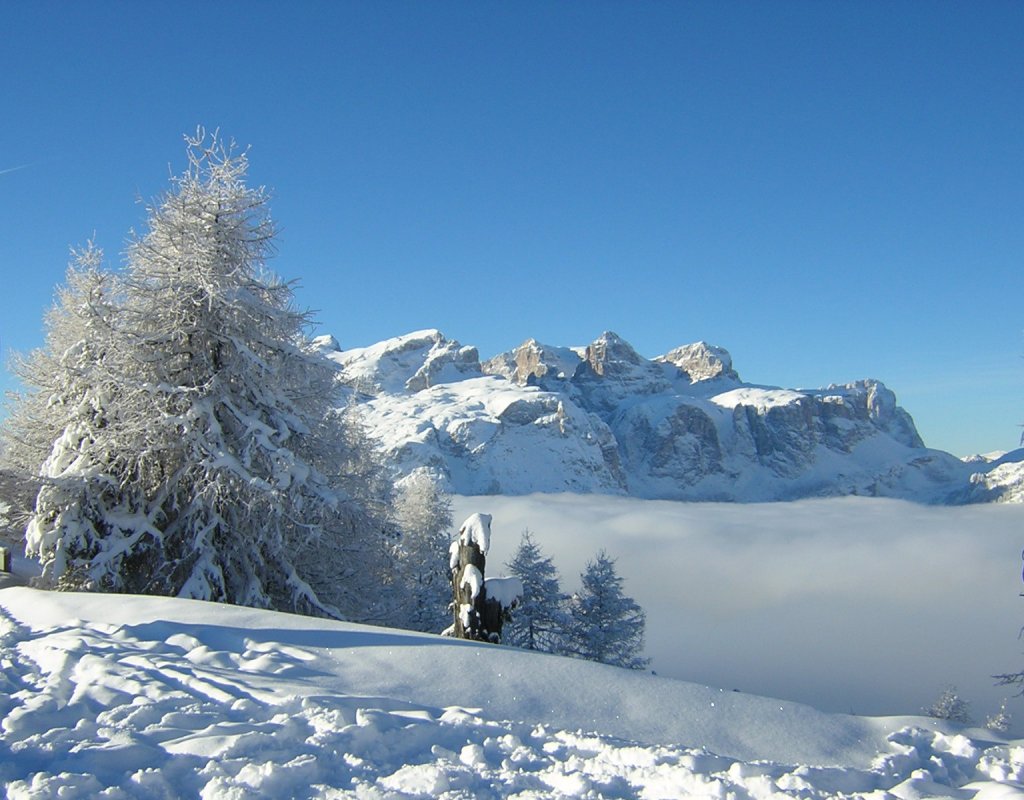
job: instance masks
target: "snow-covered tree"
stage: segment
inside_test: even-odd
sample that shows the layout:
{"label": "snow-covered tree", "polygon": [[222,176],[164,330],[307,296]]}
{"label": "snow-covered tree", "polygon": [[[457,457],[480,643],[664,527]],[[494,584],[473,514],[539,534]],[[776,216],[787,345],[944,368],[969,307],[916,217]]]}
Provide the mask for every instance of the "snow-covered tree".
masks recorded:
{"label": "snow-covered tree", "polygon": [[395,565],[394,578],[399,601],[393,623],[400,627],[427,632],[439,632],[447,626],[450,618],[448,609],[451,598],[449,559],[450,531],[452,524],[451,502],[436,477],[428,470],[418,469],[396,486],[395,507],[395,520],[398,530],[398,538],[393,549]]}
{"label": "snow-covered tree", "polygon": [[522,535],[519,546],[505,567],[522,581],[523,594],[517,607],[512,611],[510,621],[504,626],[503,643],[521,648],[556,653],[564,651],[563,636],[568,624],[568,619],[564,606],[569,597],[561,591],[558,572],[550,557],[544,556],[530,531],[526,530]]}
{"label": "snow-covered tree", "polygon": [[959,697],[956,686],[948,686],[942,690],[933,704],[923,710],[927,715],[939,719],[948,720],[968,725],[971,721],[968,702]]}
{"label": "snow-covered tree", "polygon": [[3,428],[3,464],[12,475],[35,475],[44,461],[50,456],[56,440],[64,433],[70,418],[77,414],[83,426],[88,427],[90,419],[103,424],[102,418],[94,419],[98,398],[118,388],[110,384],[104,368],[110,349],[110,335],[115,311],[116,277],[102,269],[103,252],[91,242],[85,249],[73,251],[64,286],[58,288],[54,305],[44,318],[47,333],[45,346],[25,356],[15,356],[12,366],[23,382],[35,390],[13,395],[8,419]]}
{"label": "snow-covered tree", "polygon": [[[48,320],[47,346],[24,361],[19,373],[29,390],[15,404],[7,438],[13,464],[31,465],[43,481],[26,535],[27,550],[40,559],[44,584],[190,597],[319,613],[358,613],[363,599],[356,593],[340,605],[338,587],[366,571],[363,556],[377,547],[373,515],[342,487],[338,466],[345,458],[344,426],[336,412],[335,367],[306,340],[307,314],[294,308],[292,288],[265,269],[275,236],[264,190],[246,186],[247,157],[202,132],[188,139],[189,168],[149,210],[148,231],[130,241],[124,273],[115,277],[96,268],[97,251],[86,250]],[[320,570],[303,574],[295,565],[312,563]],[[329,606],[320,594],[333,595]]]}
{"label": "snow-covered tree", "polygon": [[650,661],[642,656],[645,627],[645,613],[635,601],[623,593],[622,580],[615,568],[615,562],[601,550],[594,560],[590,561],[581,575],[582,586],[579,592],[573,595],[568,604],[569,622],[566,634],[566,649],[569,654],[581,658],[633,669],[644,669]]}
{"label": "snow-covered tree", "polygon": [[[28,520],[29,550],[45,548],[44,577],[50,584],[74,588],[86,585],[80,565],[68,560],[68,553],[88,538],[89,518],[100,513],[98,506],[116,492],[131,494],[131,487],[120,487],[103,471],[108,452],[113,452],[120,419],[110,410],[124,391],[113,363],[118,357],[115,327],[120,286],[117,277],[102,269],[102,251],[91,243],[81,251],[73,251],[64,286],[58,289],[55,303],[46,316],[46,346],[14,361],[14,370],[30,390],[13,396],[9,417],[3,429],[3,465],[14,474],[35,476],[39,479],[34,513]],[[91,476],[94,491],[86,491]],[[41,514],[50,524],[44,526]]]}
{"label": "snow-covered tree", "polygon": [[985,724],[986,728],[1000,734],[1005,734],[1009,732],[1011,725],[1011,716],[1007,708],[1007,702],[1004,698],[998,710],[987,718]]}

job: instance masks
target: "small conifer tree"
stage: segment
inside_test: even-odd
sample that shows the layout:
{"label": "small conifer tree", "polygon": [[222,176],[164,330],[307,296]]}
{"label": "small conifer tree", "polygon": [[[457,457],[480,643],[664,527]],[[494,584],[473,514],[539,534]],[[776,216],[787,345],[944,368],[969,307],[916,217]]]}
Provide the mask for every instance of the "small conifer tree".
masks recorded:
{"label": "small conifer tree", "polygon": [[511,613],[511,618],[504,628],[503,643],[522,648],[560,654],[564,649],[564,632],[568,625],[568,617],[564,609],[568,597],[561,591],[558,572],[550,557],[545,557],[530,531],[525,530],[515,553],[505,566],[509,572],[521,580],[523,587],[523,594],[519,604]]}
{"label": "small conifer tree", "polygon": [[1009,732],[1011,724],[1011,716],[1007,709],[1007,701],[1004,699],[1001,704],[999,710],[987,718],[985,725],[986,728],[1000,734],[1005,734]]}
{"label": "small conifer tree", "polygon": [[641,656],[644,641],[645,613],[635,601],[623,593],[621,577],[617,573],[614,561],[602,550],[586,567],[581,576],[582,586],[579,592],[573,595],[568,604],[569,619],[566,640],[568,654],[581,658],[633,669],[645,669],[650,660]]}

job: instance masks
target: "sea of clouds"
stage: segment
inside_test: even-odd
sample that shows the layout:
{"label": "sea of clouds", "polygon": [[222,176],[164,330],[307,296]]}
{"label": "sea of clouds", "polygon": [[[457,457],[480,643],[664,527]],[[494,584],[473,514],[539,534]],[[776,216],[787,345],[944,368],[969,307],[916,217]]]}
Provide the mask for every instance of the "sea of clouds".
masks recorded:
{"label": "sea of clouds", "polygon": [[647,612],[647,651],[658,674],[714,686],[805,702],[823,710],[879,715],[920,713],[947,685],[955,685],[980,723],[1008,697],[1010,712],[1024,718],[1024,706],[1014,687],[996,686],[992,675],[1024,669],[1024,642],[1018,638],[1024,618],[1020,554],[1024,544],[1024,506],[929,507],[901,501],[854,497],[767,504],[676,503],[594,495],[541,494],[522,497],[486,496],[453,498],[456,523],[476,510],[494,515],[488,574],[499,574],[527,528],[561,571],[563,590],[573,591],[586,561],[602,548],[615,557],[627,591]]}

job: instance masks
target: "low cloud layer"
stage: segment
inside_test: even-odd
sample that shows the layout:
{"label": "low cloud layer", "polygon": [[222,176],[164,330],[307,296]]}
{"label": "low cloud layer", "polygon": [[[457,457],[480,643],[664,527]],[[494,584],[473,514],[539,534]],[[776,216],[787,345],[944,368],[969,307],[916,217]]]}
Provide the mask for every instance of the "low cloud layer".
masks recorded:
{"label": "low cloud layer", "polygon": [[[647,610],[647,651],[658,674],[716,686],[805,702],[825,710],[877,715],[919,713],[946,685],[955,684],[980,722],[1016,690],[994,686],[993,674],[1024,669],[1024,643],[1017,637],[1024,619],[1020,561],[1024,538],[1024,506],[925,507],[899,501],[851,498],[750,505],[663,502],[590,495],[535,495],[527,497],[456,497],[456,523],[475,510],[494,515],[489,574],[500,573],[526,527],[561,570],[563,590],[572,591],[587,560],[602,547],[615,557],[627,591]],[[1024,717],[1024,703],[1018,697],[1009,703],[1010,712]]]}

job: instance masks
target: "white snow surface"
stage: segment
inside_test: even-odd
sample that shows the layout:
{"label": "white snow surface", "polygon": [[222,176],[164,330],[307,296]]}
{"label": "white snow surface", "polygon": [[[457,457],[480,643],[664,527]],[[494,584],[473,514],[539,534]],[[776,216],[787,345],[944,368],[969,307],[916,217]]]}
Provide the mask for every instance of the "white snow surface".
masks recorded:
{"label": "white snow surface", "polygon": [[755,408],[762,413],[772,408],[790,405],[806,398],[806,394],[787,389],[777,388],[764,388],[748,386],[731,390],[711,397],[711,402],[723,408],[733,409],[737,406],[749,406]]}
{"label": "white snow surface", "polygon": [[479,596],[481,588],[483,587],[484,581],[483,577],[478,568],[472,564],[466,564],[461,578],[460,587],[468,587],[470,596],[474,601]]}
{"label": "white snow surface", "polygon": [[1024,798],[1024,742],[921,718],[868,718],[824,713],[805,706],[579,661],[432,636],[180,599],[54,593],[19,587],[0,589],[0,778],[7,798],[254,798],[258,797],[621,798],[735,797]]}

